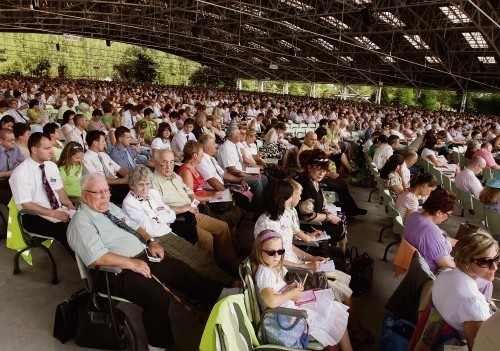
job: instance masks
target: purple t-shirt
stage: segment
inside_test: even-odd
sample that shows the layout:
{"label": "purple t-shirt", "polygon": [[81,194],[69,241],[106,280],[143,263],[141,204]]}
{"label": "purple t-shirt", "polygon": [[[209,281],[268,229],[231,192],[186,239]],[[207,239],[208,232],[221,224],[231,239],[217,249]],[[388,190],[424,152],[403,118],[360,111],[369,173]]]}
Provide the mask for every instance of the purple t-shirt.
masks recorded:
{"label": "purple t-shirt", "polygon": [[429,266],[431,271],[435,272],[438,269],[437,262],[442,258],[450,255],[452,249],[451,244],[444,233],[438,226],[427,219],[418,212],[412,212],[405,223],[404,238],[413,246],[417,249]]}

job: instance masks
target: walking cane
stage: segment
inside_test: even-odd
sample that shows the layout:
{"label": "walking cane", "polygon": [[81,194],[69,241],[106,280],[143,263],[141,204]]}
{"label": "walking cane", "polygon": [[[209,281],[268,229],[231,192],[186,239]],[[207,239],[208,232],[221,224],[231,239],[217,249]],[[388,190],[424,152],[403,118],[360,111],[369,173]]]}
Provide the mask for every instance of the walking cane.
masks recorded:
{"label": "walking cane", "polygon": [[193,315],[198,322],[203,325],[205,325],[207,321],[205,321],[200,317],[187,305],[177,296],[163,283],[154,275],[152,273],[152,278],[161,285],[166,292],[179,304],[188,312]]}

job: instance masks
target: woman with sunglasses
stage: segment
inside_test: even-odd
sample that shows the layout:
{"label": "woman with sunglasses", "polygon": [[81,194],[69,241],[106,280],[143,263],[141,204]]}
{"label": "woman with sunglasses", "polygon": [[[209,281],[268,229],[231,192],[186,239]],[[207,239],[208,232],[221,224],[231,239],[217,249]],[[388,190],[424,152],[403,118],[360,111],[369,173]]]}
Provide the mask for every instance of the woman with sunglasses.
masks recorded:
{"label": "woman with sunglasses", "polygon": [[431,192],[429,196],[422,206],[423,212],[413,212],[406,218],[404,233],[404,237],[411,245],[417,249],[430,268],[432,272],[436,272],[439,268],[448,267],[456,267],[451,254],[452,248],[455,244],[457,240],[448,237],[438,225],[448,220],[455,208],[456,202],[456,196],[452,193],[442,188],[438,188]]}
{"label": "woman with sunglasses", "polygon": [[498,242],[488,233],[480,229],[476,232],[464,236],[459,239],[455,248],[455,260],[456,268],[444,271],[437,276],[432,291],[432,304],[447,323],[457,331],[462,341],[466,343],[469,350],[472,350],[477,332],[480,327],[491,315],[493,310],[491,303],[480,291],[481,281],[491,283],[495,278],[495,273],[498,268],[500,260]]}

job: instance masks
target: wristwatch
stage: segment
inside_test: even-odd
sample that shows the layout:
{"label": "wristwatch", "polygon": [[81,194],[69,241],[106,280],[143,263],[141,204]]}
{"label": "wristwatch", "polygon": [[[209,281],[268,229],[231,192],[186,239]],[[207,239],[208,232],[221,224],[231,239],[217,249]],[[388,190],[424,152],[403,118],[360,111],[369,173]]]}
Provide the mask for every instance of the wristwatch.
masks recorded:
{"label": "wristwatch", "polygon": [[151,242],[156,242],[155,238],[151,238],[146,241],[146,244],[148,247]]}

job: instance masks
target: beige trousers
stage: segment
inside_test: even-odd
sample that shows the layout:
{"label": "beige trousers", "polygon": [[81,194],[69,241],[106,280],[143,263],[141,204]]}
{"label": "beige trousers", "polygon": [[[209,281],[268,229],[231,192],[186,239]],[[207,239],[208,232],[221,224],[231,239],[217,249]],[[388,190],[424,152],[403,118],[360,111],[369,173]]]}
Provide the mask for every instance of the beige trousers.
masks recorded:
{"label": "beige trousers", "polygon": [[198,246],[201,248],[217,261],[222,262],[231,260],[237,257],[232,241],[229,228],[227,223],[209,216],[199,213],[196,216],[197,224]]}

